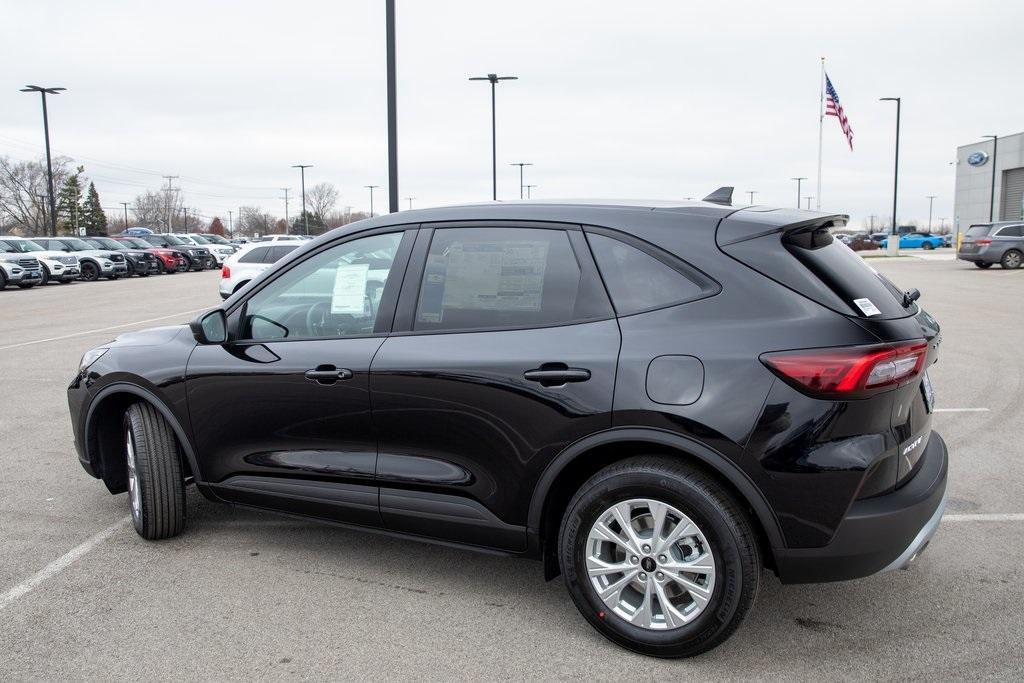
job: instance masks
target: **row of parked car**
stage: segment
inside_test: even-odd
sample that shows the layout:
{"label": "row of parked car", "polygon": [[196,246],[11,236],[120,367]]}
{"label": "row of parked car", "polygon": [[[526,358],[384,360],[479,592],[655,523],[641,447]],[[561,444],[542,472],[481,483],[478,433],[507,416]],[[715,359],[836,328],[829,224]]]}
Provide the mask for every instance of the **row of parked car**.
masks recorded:
{"label": "row of parked car", "polygon": [[203,270],[220,267],[239,247],[220,236],[211,234],[162,234],[150,233],[107,237],[24,237],[8,235],[0,236],[0,290],[12,284],[23,289],[50,283],[66,283],[76,280],[93,281],[101,279],[112,279]]}

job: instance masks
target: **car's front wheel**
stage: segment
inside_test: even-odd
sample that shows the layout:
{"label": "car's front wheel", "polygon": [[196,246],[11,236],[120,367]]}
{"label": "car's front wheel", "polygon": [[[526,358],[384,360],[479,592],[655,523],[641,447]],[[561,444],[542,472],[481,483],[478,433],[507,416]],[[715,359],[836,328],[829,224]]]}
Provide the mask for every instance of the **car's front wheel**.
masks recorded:
{"label": "car's front wheel", "polygon": [[41,269],[42,280],[39,284],[44,286],[48,284],[51,278],[50,273],[47,267],[43,266]]}
{"label": "car's front wheel", "polygon": [[710,650],[728,638],[739,626],[754,603],[760,582],[761,560],[756,535],[745,513],[719,482],[706,473],[671,457],[637,457],[612,465],[590,478],[572,499],[563,518],[559,538],[559,558],[566,585],[577,608],[600,633],[617,644],[643,654],[662,657],[689,657]]}
{"label": "car's front wheel", "polygon": [[81,264],[81,268],[80,279],[91,282],[99,279],[100,270],[93,262],[87,261],[83,261]]}
{"label": "car's front wheel", "polygon": [[183,531],[185,522],[185,504],[184,483],[179,446],[173,430],[167,422],[151,404],[135,403],[127,410],[124,420],[124,446],[130,510],[134,526],[138,534],[149,541],[173,537]]}
{"label": "car's front wheel", "polygon": [[1000,261],[1000,264],[1003,269],[1015,269],[1021,267],[1022,263],[1022,252],[1012,249],[1004,253]]}

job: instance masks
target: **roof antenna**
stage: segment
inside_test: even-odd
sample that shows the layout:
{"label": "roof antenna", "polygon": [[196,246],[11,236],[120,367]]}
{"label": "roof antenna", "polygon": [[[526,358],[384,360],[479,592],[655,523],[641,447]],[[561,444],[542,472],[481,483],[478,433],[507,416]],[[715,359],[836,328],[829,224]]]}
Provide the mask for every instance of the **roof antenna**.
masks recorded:
{"label": "roof antenna", "polygon": [[720,187],[710,194],[704,197],[702,201],[712,203],[727,205],[727,206],[732,204],[732,196],[734,187],[730,186],[723,187]]}

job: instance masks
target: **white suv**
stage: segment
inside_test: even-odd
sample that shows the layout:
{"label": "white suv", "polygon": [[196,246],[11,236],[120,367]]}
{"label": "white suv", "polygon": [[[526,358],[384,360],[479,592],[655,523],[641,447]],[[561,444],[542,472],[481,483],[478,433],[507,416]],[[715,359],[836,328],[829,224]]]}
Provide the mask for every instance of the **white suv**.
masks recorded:
{"label": "white suv", "polygon": [[219,290],[222,299],[226,299],[287,254],[303,244],[299,241],[286,241],[282,242],[264,242],[248,244],[225,260],[222,269],[222,277]]}
{"label": "white suv", "polygon": [[80,272],[79,258],[75,255],[59,251],[49,250],[30,239],[16,236],[0,236],[0,251],[7,253],[24,253],[36,258],[41,264],[41,284],[44,285],[52,281],[63,284],[78,279]]}
{"label": "white suv", "polygon": [[269,234],[251,240],[252,243],[283,242],[291,242],[300,243],[305,240],[303,236],[289,234]]}

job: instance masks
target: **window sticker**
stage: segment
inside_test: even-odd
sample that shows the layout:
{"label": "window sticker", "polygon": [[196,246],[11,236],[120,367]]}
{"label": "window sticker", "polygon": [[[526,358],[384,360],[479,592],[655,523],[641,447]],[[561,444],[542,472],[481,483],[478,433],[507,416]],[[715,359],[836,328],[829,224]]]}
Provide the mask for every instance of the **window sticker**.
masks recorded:
{"label": "window sticker", "polygon": [[881,315],[881,311],[875,306],[869,298],[861,298],[859,299],[854,299],[853,302],[861,311],[864,315],[868,317],[876,315]]}
{"label": "window sticker", "polygon": [[331,301],[331,314],[344,314],[363,315],[365,311],[366,283],[369,264],[348,264],[343,262],[338,264],[336,269]]}
{"label": "window sticker", "polygon": [[542,297],[549,241],[537,241],[456,243],[447,251],[443,285],[442,309],[496,310],[509,311],[541,311]]}

